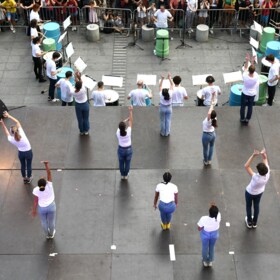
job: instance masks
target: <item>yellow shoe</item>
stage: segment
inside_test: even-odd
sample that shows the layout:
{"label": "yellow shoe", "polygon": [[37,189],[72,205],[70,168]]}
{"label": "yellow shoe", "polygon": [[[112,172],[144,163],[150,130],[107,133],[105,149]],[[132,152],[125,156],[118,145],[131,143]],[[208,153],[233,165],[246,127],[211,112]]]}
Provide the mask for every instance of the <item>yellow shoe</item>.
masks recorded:
{"label": "yellow shoe", "polygon": [[171,223],[167,223],[169,224],[166,224],[166,229],[170,229],[171,225]]}
{"label": "yellow shoe", "polygon": [[163,230],[166,230],[166,225],[162,223],[161,222],[161,226]]}

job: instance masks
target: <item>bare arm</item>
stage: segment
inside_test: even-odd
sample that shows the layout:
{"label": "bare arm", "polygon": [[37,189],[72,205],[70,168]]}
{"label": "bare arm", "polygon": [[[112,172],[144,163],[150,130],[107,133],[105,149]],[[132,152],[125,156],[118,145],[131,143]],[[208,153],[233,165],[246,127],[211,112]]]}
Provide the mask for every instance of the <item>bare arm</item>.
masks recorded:
{"label": "bare arm", "polygon": [[174,85],[171,74],[169,73],[168,72],[168,77],[170,84],[170,90],[173,90]]}
{"label": "bare arm", "polygon": [[260,153],[263,159],[263,163],[267,166],[268,166],[268,162],[266,150],[264,148]]}
{"label": "bare arm", "polygon": [[213,110],[214,105],[214,101],[213,100],[215,96],[213,93],[212,98],[212,100],[211,105],[208,112],[207,117],[208,122],[211,118],[211,114]]}
{"label": "bare arm", "polygon": [[155,192],[154,201],[154,205],[153,206],[156,211],[157,208],[157,203],[159,196],[159,192]]}
{"label": "bare arm", "polygon": [[129,108],[129,118],[128,119],[129,123],[129,127],[131,127],[132,129],[133,123],[133,112],[132,114],[133,110],[133,107],[131,106],[129,106],[128,110]]}
{"label": "bare arm", "polygon": [[205,227],[198,227],[200,226],[197,227],[198,231],[200,231]]}
{"label": "bare arm", "polygon": [[44,163],[47,174],[47,181],[52,182],[52,177],[51,170],[49,168],[49,163],[50,162],[46,161],[41,162]]}
{"label": "bare arm", "polygon": [[8,113],[9,112],[4,112],[3,116],[6,118],[8,118],[12,120],[16,124],[17,128],[21,127],[21,125],[19,121]]}
{"label": "bare arm", "polygon": [[259,155],[260,152],[258,150],[254,150],[253,154],[251,155],[247,161],[244,166],[248,174],[252,177],[254,173],[251,167],[251,164],[254,158],[258,155]]}
{"label": "bare arm", "polygon": [[32,211],[32,216],[35,217],[37,213],[38,199],[38,197],[36,196],[34,196],[33,206]]}
{"label": "bare arm", "polygon": [[162,89],[162,86],[164,78],[165,77],[161,75],[161,79],[159,85],[159,90],[161,93]]}
{"label": "bare arm", "polygon": [[250,56],[247,52],[245,60],[244,71],[247,71],[249,66],[249,65]]}
{"label": "bare arm", "polygon": [[0,122],[2,126],[3,130],[7,137],[10,136],[10,133],[7,128],[3,120],[1,118]]}
{"label": "bare arm", "polygon": [[177,208],[178,204],[178,193],[175,193],[174,196],[174,200]]}

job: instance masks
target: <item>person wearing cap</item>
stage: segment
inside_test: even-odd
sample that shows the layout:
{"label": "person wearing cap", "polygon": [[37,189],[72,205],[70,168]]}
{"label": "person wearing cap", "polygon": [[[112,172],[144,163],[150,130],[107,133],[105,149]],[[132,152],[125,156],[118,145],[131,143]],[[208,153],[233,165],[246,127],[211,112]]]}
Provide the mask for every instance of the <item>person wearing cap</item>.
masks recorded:
{"label": "person wearing cap", "polygon": [[18,157],[20,161],[21,167],[21,173],[23,180],[25,184],[30,184],[32,180],[32,163],[33,155],[30,143],[22,127],[21,123],[7,112],[4,112],[3,116],[6,118],[10,119],[16,124],[13,126],[11,126],[10,131],[7,128],[3,120],[1,119],[0,118],[0,122],[9,142],[18,148]]}
{"label": "person wearing cap", "polygon": [[[157,185],[156,187],[154,199],[154,204],[153,206],[155,210],[159,208],[161,219],[161,226],[163,230],[167,230],[171,228],[171,224],[172,216],[176,209],[178,205],[178,187],[174,184],[170,182],[172,178],[172,176],[170,172],[165,172],[163,175],[163,182]],[[158,198],[159,199],[159,203],[157,206]]]}
{"label": "person wearing cap", "polygon": [[211,75],[206,77],[206,81],[208,84],[208,86],[207,86],[202,89],[202,93],[201,97],[203,101],[203,106],[210,106],[212,103],[212,95],[215,95],[215,106],[218,102],[218,95],[221,95],[221,90],[219,86],[215,85],[214,84],[215,80],[213,76],[212,77]]}
{"label": "person wearing cap", "polygon": [[41,220],[41,224],[47,239],[53,239],[55,235],[56,210],[55,197],[52,180],[52,176],[48,161],[44,161],[40,163],[44,163],[47,174],[47,179],[43,177],[38,180],[38,186],[33,189],[34,200],[32,212],[32,216],[35,217],[37,213],[37,209]]}
{"label": "person wearing cap", "polygon": [[212,267],[212,264],[214,260],[214,254],[215,244],[217,240],[219,237],[219,230],[221,218],[221,215],[218,208],[215,204],[212,203],[209,209],[209,215],[207,216],[202,216],[198,222],[197,225],[199,233],[200,231],[200,236],[202,244],[202,260],[204,267]]}
{"label": "person wearing cap", "polygon": [[270,54],[266,56],[266,60],[270,62],[271,64],[271,66],[269,70],[268,77],[267,86],[268,84],[268,96],[267,105],[272,106],[273,104],[273,100],[275,95],[276,87],[278,83],[279,77],[279,65],[280,64],[276,63],[275,58],[273,54]]}
{"label": "person wearing cap", "polygon": [[140,79],[137,83],[137,89],[132,90],[128,95],[127,99],[130,100],[131,100],[131,105],[134,106],[146,106],[146,102],[145,99],[148,98],[152,99],[152,95],[148,90],[144,89],[144,82],[141,80]]}

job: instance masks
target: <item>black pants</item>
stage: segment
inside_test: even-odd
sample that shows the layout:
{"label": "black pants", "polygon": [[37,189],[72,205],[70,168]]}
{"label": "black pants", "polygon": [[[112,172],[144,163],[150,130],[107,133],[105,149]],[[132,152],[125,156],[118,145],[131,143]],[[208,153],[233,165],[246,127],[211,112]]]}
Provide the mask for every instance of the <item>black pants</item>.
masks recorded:
{"label": "black pants", "polygon": [[268,97],[267,104],[270,106],[272,106],[274,97],[275,96],[276,86],[277,85],[273,86],[269,86],[268,84]]}
{"label": "black pants", "polygon": [[49,86],[49,97],[52,101],[54,99],[55,89],[55,85],[57,81],[57,79],[55,79],[49,78],[50,83]]}
{"label": "black pants", "polygon": [[34,67],[34,71],[36,78],[41,80],[42,78],[43,80],[42,69],[42,61],[40,57],[33,57]]}
{"label": "black pants", "polygon": [[73,100],[72,102],[68,102],[62,101],[62,106],[73,106],[73,102],[74,104]]}

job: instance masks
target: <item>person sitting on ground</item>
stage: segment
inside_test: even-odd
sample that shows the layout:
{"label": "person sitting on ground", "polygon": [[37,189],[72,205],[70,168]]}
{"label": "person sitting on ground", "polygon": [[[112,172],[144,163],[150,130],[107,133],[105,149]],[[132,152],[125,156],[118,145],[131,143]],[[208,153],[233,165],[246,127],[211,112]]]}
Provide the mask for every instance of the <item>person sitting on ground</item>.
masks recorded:
{"label": "person sitting on ground", "polygon": [[137,89],[132,90],[129,94],[127,98],[129,101],[131,98],[131,102],[132,106],[146,106],[145,98],[152,98],[152,95],[148,90],[144,89],[144,82],[141,80],[140,79],[137,83]]}

